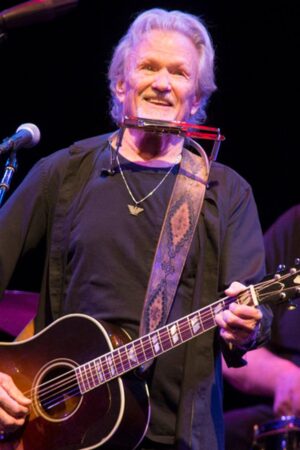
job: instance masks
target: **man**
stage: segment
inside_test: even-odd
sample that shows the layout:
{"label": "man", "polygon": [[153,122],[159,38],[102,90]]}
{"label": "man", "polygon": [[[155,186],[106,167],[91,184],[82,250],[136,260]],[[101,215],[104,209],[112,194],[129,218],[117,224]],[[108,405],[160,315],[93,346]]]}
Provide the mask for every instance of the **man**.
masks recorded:
{"label": "man", "polygon": [[[169,134],[151,133],[135,128],[126,128],[120,144],[120,133],[84,140],[39,162],[11,199],[2,209],[0,219],[0,268],[1,290],[6,286],[18,258],[46,236],[47,252],[39,311],[35,324],[37,331],[56,318],[68,313],[79,312],[120,325],[133,336],[137,336],[152,262],[165,213],[182,158],[183,138]],[[214,53],[208,31],[196,17],[176,11],[153,9],[138,16],[115,50],[109,72],[110,86],[112,94],[112,116],[119,125],[127,115],[157,120],[187,121],[205,117],[204,107],[210,95],[215,89],[213,70]],[[229,364],[243,364],[241,357],[245,351],[268,336],[268,320],[259,309],[233,303],[228,310],[219,313],[215,319],[220,331],[212,329],[202,336],[163,355],[150,368],[147,377],[150,389],[152,414],[147,435],[140,444],[140,449],[221,449],[223,445],[222,402],[220,347],[224,349]],[[262,238],[256,209],[250,186],[233,171],[219,164],[213,164],[210,177],[210,188],[206,193],[201,215],[168,318],[170,322],[211,303],[227,288],[226,295],[236,295],[247,284],[260,279],[264,272],[264,256]],[[0,380],[0,428],[6,432],[23,424],[30,404],[14,385],[11,379],[2,374]]]}
{"label": "man", "polygon": [[[299,308],[290,310],[285,303],[274,307],[274,318],[272,324],[271,340],[267,346],[255,350],[247,355],[248,366],[233,370],[224,365],[224,375],[231,384],[244,393],[256,396],[256,403],[242,409],[233,409],[225,412],[226,436],[226,448],[229,450],[237,448],[244,450],[250,449],[253,441],[253,435],[254,425],[271,425],[271,421],[279,420],[281,416],[300,416],[300,395],[299,391],[300,381]],[[280,263],[288,267],[294,267],[296,259],[300,256],[300,206],[296,205],[281,215],[265,234],[266,262],[268,272],[275,273]],[[298,300],[293,302],[297,306]]]}

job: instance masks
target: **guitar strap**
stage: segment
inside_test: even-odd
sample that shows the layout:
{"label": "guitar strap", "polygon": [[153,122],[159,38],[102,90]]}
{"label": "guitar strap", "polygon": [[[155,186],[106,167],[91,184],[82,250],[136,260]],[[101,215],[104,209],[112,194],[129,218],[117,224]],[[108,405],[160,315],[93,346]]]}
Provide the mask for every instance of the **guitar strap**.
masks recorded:
{"label": "guitar strap", "polygon": [[[164,325],[167,321],[189,250],[198,221],[205,193],[209,172],[209,165],[206,157],[200,157],[184,148],[180,168],[172,192],[165,216],[156,250],[145,298],[140,327],[140,337]],[[150,360],[143,369],[148,369],[151,364]]]}

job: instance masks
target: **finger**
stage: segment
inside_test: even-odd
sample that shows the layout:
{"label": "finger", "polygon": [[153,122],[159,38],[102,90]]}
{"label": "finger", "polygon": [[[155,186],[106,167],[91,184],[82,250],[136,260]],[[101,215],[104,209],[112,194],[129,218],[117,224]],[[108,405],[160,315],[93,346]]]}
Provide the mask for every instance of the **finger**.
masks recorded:
{"label": "finger", "polygon": [[225,339],[234,339],[234,334],[238,331],[245,331],[245,327],[241,326],[234,317],[232,313],[230,311],[226,310],[227,311],[223,311],[216,316],[215,317],[216,324],[220,327],[221,332],[221,336]]}
{"label": "finger", "polygon": [[239,317],[234,314],[229,310],[226,310],[222,312],[222,317],[223,321],[221,323],[221,327],[226,329],[230,331],[243,330],[248,332],[249,333],[253,332],[256,328],[258,321],[255,320],[251,318],[251,319],[246,320]]}
{"label": "finger", "polygon": [[9,376],[5,374],[1,374],[0,379],[0,406],[4,409],[10,414],[16,418],[25,416],[29,411],[28,407],[32,401],[24,396],[20,390],[16,387],[13,381]]}
{"label": "finger", "polygon": [[28,406],[31,402],[31,400],[24,395],[17,387],[14,383],[12,379],[9,375],[1,373],[0,376],[0,388],[2,388],[2,390],[6,392],[9,397],[24,406]]}
{"label": "finger", "polygon": [[246,286],[239,282],[236,282],[236,281],[232,283],[231,284],[225,291],[225,294],[229,296],[234,296],[238,295],[238,294],[246,289],[247,289]]}
{"label": "finger", "polygon": [[224,320],[223,315],[223,311],[215,315],[215,321],[217,325],[221,328],[224,328],[226,326],[226,322]]}
{"label": "finger", "polygon": [[252,306],[242,305],[238,304],[234,302],[229,305],[229,310],[235,315],[243,319],[252,319],[257,321],[262,319],[262,314],[261,310]]}
{"label": "finger", "polygon": [[0,429],[6,433],[11,433],[13,432],[20,427],[24,425],[26,418],[26,416],[22,418],[16,418],[12,416],[5,411],[4,410],[0,410]]}
{"label": "finger", "polygon": [[250,341],[251,337],[248,333],[243,330],[236,330],[220,328],[220,334],[223,339],[228,342],[234,343],[236,345],[244,345]]}
{"label": "finger", "polygon": [[8,395],[8,393],[4,391],[2,391],[0,397],[0,404],[2,409],[7,413],[16,419],[23,418],[29,413],[29,408],[19,403]]}

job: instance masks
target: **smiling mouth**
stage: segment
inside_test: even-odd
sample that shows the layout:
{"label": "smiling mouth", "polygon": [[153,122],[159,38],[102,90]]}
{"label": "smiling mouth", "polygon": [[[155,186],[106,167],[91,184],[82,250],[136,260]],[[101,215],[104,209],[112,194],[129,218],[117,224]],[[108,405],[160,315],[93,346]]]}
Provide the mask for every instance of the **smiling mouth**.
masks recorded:
{"label": "smiling mouth", "polygon": [[154,98],[145,98],[144,100],[152,105],[159,106],[167,107],[171,107],[174,105],[171,102],[164,99]]}

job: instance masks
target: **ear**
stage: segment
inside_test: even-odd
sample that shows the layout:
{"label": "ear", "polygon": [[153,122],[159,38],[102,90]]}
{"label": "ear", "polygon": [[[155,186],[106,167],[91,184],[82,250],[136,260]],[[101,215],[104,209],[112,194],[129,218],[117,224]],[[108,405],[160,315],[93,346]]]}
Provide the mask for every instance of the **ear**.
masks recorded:
{"label": "ear", "polygon": [[199,95],[195,95],[192,105],[191,110],[191,115],[194,115],[198,110],[200,106],[201,100],[200,96]]}
{"label": "ear", "polygon": [[125,93],[125,84],[124,80],[119,79],[116,84],[116,91],[115,89],[116,96],[120,102],[121,103],[125,102],[124,101]]}

